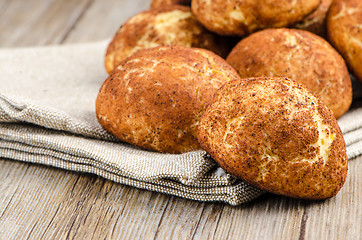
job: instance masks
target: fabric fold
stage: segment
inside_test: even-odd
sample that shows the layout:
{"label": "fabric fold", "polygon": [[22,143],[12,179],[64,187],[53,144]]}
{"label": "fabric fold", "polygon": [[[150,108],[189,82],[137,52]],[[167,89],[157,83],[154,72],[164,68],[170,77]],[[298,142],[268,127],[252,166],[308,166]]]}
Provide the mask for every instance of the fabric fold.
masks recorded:
{"label": "fabric fold", "polygon": [[[46,129],[30,125],[9,124],[1,123],[0,127],[1,131],[0,138],[0,157],[54,166],[64,169],[95,174],[120,183],[132,186],[202,201],[223,201],[235,205],[249,201],[260,195],[263,191],[256,189],[224,172],[216,174],[217,166],[203,151],[192,152],[178,155],[153,153],[153,156],[149,156],[148,152],[128,145],[124,151],[119,149],[124,144],[120,144],[77,136],[63,132]],[[117,156],[122,152],[124,156]]]}
{"label": "fabric fold", "polygon": [[[0,158],[44,164],[68,170],[95,174],[122,184],[200,201],[220,201],[235,205],[250,201],[265,192],[225,173],[203,150],[179,154],[165,154],[147,151],[121,142],[101,128],[95,116],[95,100],[99,89],[107,76],[103,66],[104,53],[107,41],[94,43],[0,50]],[[362,104],[361,107],[351,110],[339,120],[347,146],[347,152],[350,159],[362,154]],[[354,91],[362,92],[357,86]]]}

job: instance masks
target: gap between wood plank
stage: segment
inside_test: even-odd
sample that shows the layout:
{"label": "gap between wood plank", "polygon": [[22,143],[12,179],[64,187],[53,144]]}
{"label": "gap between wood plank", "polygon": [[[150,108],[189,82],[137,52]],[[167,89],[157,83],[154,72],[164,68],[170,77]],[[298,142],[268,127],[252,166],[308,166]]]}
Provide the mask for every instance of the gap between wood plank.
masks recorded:
{"label": "gap between wood plank", "polygon": [[300,234],[298,240],[304,240],[305,238],[306,229],[306,225],[308,218],[307,211],[305,207],[303,210],[303,213],[300,225]]}
{"label": "gap between wood plank", "polygon": [[[67,234],[66,233],[66,238],[64,239],[69,239],[71,231],[72,231],[73,227],[73,224],[74,226],[76,219],[76,215],[73,219],[73,220],[69,228],[69,230]],[[73,185],[73,186],[70,192],[70,199],[74,198],[73,197],[73,194],[75,187],[77,184],[79,180],[81,175],[79,174],[77,177],[77,179]],[[78,203],[77,206],[75,209],[76,210],[79,205]]]}
{"label": "gap between wood plank", "polygon": [[156,239],[159,234],[160,230],[161,222],[162,224],[165,214],[165,213],[169,205],[170,199],[171,198],[170,196],[167,200],[166,204],[164,208],[160,219],[156,229],[157,229],[155,235],[154,234],[154,239]]}
{"label": "gap between wood plank", "polygon": [[204,202],[203,206],[200,216],[198,220],[194,229],[194,231],[191,237],[191,239],[194,239],[195,237],[195,235],[198,229],[199,225],[200,222],[203,217],[203,214],[205,210],[205,204]]}
{"label": "gap between wood plank", "polygon": [[217,223],[216,221],[216,226],[213,233],[213,238],[216,234],[217,230],[218,229],[221,218],[221,216],[223,213],[225,205],[222,205],[222,208],[218,216]]}
{"label": "gap between wood plank", "polygon": [[44,236],[47,232],[49,228],[53,222],[55,218],[55,215],[56,217],[61,206],[60,204],[59,204],[49,223],[43,232],[43,233],[41,237],[41,239],[44,239]]}

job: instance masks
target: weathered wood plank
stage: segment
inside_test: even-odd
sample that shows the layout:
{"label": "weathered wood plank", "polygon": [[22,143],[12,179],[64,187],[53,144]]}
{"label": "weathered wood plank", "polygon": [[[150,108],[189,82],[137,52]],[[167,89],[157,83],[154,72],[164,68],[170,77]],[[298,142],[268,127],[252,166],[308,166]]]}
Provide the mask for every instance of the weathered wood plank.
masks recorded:
{"label": "weathered wood plank", "polygon": [[121,25],[131,17],[139,12],[149,9],[150,0],[134,0],[130,1],[126,0],[105,0],[103,1],[94,1],[87,10],[77,22],[72,30],[66,38],[64,42],[67,43],[94,41],[108,39],[112,38]]}
{"label": "weathered wood plank", "polygon": [[340,193],[335,197],[320,203],[311,205],[306,208],[308,218],[305,225],[306,227],[305,239],[362,239],[362,162],[362,157],[357,157],[359,158],[350,161],[347,179],[345,184]]}
{"label": "weathered wood plank", "polygon": [[362,225],[362,214],[361,193],[362,177],[358,174],[362,171],[360,162],[362,157],[357,159],[350,161],[349,173],[347,181],[339,194],[335,197],[325,201],[309,201],[297,200],[273,195],[264,201],[258,201],[235,208],[230,206],[225,206],[221,219],[216,232],[216,239],[226,235],[235,236],[239,236],[243,239],[269,239],[272,237],[282,236],[287,239],[360,239],[362,235],[361,229]]}
{"label": "weathered wood plank", "polygon": [[0,46],[4,47],[23,46],[40,45],[61,43],[86,9],[91,2],[91,0],[69,0],[65,1],[57,0],[51,0],[47,1],[43,0],[30,0],[26,1],[18,0],[8,1],[4,7],[4,11],[0,16]]}
{"label": "weathered wood plank", "polygon": [[[9,190],[1,192],[1,196],[12,195],[12,200],[8,201],[6,209],[2,214],[0,222],[6,231],[6,237],[13,238],[24,236],[28,236],[34,239],[45,238],[60,238],[97,239],[106,237],[116,239],[137,239],[142,238],[155,239],[223,239],[227,238],[256,239],[284,238],[291,239],[359,239],[361,235],[361,225],[358,221],[362,216],[360,196],[361,192],[361,178],[357,175],[361,170],[361,158],[351,161],[349,177],[341,193],[334,198],[321,202],[312,202],[271,195],[267,195],[253,202],[236,207],[217,203],[204,203],[192,201],[157,193],[130,188],[92,175],[75,173],[33,164],[21,163],[4,160],[0,161],[0,169],[6,169],[6,179],[10,182],[20,182],[15,193]],[[29,168],[24,174],[22,179],[19,179],[19,169]],[[24,165],[13,169],[9,172],[9,166]],[[4,171],[0,170],[0,178],[4,179]]]}
{"label": "weathered wood plank", "polygon": [[[318,239],[362,239],[362,185],[361,166],[362,156],[351,161],[347,181],[341,192],[334,198],[321,202],[311,202],[270,195],[266,195],[253,202],[236,207],[220,203],[205,203],[187,200],[163,194],[131,188],[88,174],[81,174],[39,165],[0,159],[0,239],[17,239],[21,238],[42,239],[163,239]],[[138,8],[147,9],[150,0],[129,1],[125,0],[48,0],[18,0],[10,1],[2,0],[0,4],[0,47],[14,46],[39,45],[64,42],[92,41],[112,37],[122,21],[128,19]],[[127,8],[127,14],[121,15],[123,8]]]}
{"label": "weathered wood plank", "polygon": [[[0,201],[0,222],[3,217],[4,213],[10,205],[11,201],[13,201],[13,199],[14,195],[17,190],[20,183],[24,177],[25,174],[28,168],[28,165],[14,165],[10,162],[6,161],[1,161],[0,164],[0,192],[1,196]],[[0,235],[5,229],[0,228]],[[11,176],[15,176],[14,175],[18,177],[16,179],[12,179]]]}

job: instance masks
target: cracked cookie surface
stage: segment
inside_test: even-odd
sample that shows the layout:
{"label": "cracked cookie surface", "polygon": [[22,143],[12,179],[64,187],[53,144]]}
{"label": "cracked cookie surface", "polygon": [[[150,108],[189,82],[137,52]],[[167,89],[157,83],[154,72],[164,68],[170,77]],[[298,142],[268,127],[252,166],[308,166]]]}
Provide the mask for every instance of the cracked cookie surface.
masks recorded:
{"label": "cracked cookie surface", "polygon": [[158,9],[153,9],[139,13],[131,18],[125,23],[120,28],[108,46],[105,58],[105,66],[108,73],[111,73],[116,66],[125,58],[140,50],[163,45],[180,45],[188,47],[204,48],[214,52],[219,55],[225,57],[230,50],[227,42],[223,39],[210,32],[200,24],[192,13],[189,7],[183,6],[173,5]]}
{"label": "cracked cookie surface", "polygon": [[331,109],[337,119],[347,112],[352,102],[352,90],[351,81],[347,67],[343,59],[335,49],[324,39],[314,34],[301,30],[280,28],[282,29],[267,29],[253,34],[240,41],[233,49],[227,58],[227,62],[238,72],[241,78],[266,76],[271,77],[288,77],[298,81],[304,85],[311,91],[322,99],[327,106]]}
{"label": "cracked cookie surface", "polygon": [[328,37],[333,46],[339,51],[346,61],[349,67],[354,74],[358,80],[362,82],[362,1],[358,0],[337,0],[333,1],[328,14],[327,21],[327,27]]}
{"label": "cracked cookie surface", "polygon": [[323,199],[335,196],[342,186],[346,178],[348,164],[344,140],[336,120],[321,100],[315,96],[304,87],[291,79],[277,78],[255,78],[236,80],[228,82],[217,92],[212,103],[205,112],[200,121],[198,139],[202,148],[206,150],[219,164],[222,168],[233,175],[242,179],[257,187],[273,193],[299,198],[314,199]]}
{"label": "cracked cookie surface", "polygon": [[245,36],[259,30],[267,28],[286,27],[299,21],[309,14],[319,6],[321,0],[294,0],[292,1],[286,0],[211,0],[193,0],[191,3],[191,7],[193,12],[202,24],[211,31],[223,35]]}
{"label": "cracked cookie surface", "polygon": [[147,149],[161,152],[178,153],[199,149],[200,147],[197,141],[197,127],[201,116],[206,107],[211,101],[213,95],[217,89],[226,82],[239,77],[235,70],[220,57],[207,50],[177,46],[162,46],[154,48],[141,50],[124,60],[105,81],[101,88],[96,101],[96,112],[99,123],[108,131],[123,141]]}

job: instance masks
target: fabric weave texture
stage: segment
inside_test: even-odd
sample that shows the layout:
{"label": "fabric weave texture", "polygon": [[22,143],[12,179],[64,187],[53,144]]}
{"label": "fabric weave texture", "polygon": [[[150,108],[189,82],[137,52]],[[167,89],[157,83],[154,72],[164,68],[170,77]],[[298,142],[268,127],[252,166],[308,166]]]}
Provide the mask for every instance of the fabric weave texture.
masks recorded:
{"label": "fabric weave texture", "polygon": [[[180,154],[165,154],[147,151],[121,142],[101,128],[96,119],[95,112],[95,100],[101,86],[107,75],[104,69],[103,62],[107,41],[93,43],[9,49],[0,49],[0,158],[38,163],[75,171],[93,173],[116,182],[140,188],[200,201],[218,201],[236,205],[250,201],[265,192],[227,174],[202,150]],[[362,85],[354,81],[354,107],[338,121],[343,133],[347,146],[347,153],[350,160],[362,153],[362,104],[360,104],[362,95]]]}

